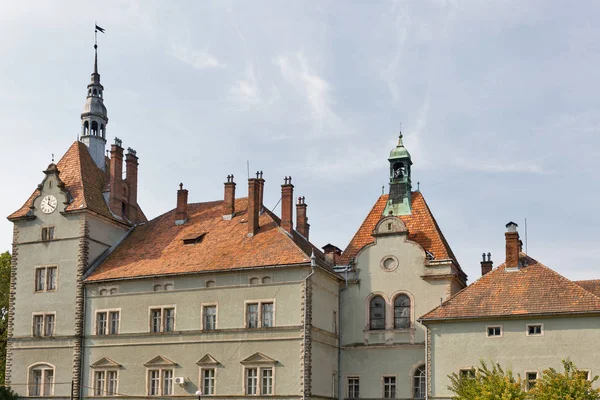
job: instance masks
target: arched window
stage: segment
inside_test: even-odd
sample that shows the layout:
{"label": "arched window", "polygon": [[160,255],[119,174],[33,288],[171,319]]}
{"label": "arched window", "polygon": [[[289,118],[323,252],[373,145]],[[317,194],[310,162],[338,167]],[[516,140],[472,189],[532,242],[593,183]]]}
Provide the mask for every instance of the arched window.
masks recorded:
{"label": "arched window", "polygon": [[105,125],[103,124],[101,124],[101,128],[100,130],[102,139],[103,138],[105,138]]}
{"label": "arched window", "polygon": [[210,281],[206,281],[206,286],[207,288],[214,287],[215,287],[215,281],[213,280],[208,280]]}
{"label": "arched window", "polygon": [[370,301],[369,310],[370,314],[369,316],[370,330],[381,330],[385,329],[385,302],[382,296],[375,296]]}
{"label": "arched window", "polygon": [[156,291],[161,291],[162,289],[162,285],[158,284],[156,284],[155,286],[154,284],[153,290]]}
{"label": "arched window", "polygon": [[93,95],[97,95],[97,89],[93,89]]}
{"label": "arched window", "polygon": [[406,329],[410,328],[410,312],[411,308],[410,299],[406,294],[400,294],[395,298],[394,303],[394,329]]}
{"label": "arched window", "polygon": [[108,290],[106,289],[101,289],[99,293],[103,296],[103,295],[107,295],[108,294]]}
{"label": "arched window", "polygon": [[87,121],[85,121],[83,127],[83,135],[88,135],[89,133],[89,122]]}
{"label": "arched window", "polygon": [[164,289],[166,291],[174,290],[173,289],[173,284],[165,284]]}
{"label": "arched window", "polygon": [[250,278],[249,283],[252,285],[258,284],[259,282],[259,278],[253,277],[254,278]]}
{"label": "arched window", "polygon": [[418,399],[425,399],[426,389],[426,374],[425,367],[426,366],[422,365],[416,369],[413,378],[413,398]]}
{"label": "arched window", "polygon": [[91,89],[88,89],[88,96],[91,95],[92,92]]}
{"label": "arched window", "polygon": [[29,379],[28,396],[52,396],[54,387],[54,367],[49,364],[37,364],[29,368]]}
{"label": "arched window", "polygon": [[98,136],[98,123],[95,121],[93,121],[91,125],[91,134],[95,136]]}
{"label": "arched window", "polygon": [[263,277],[262,279],[262,283],[265,284],[271,283],[272,281],[271,277]]}
{"label": "arched window", "polygon": [[110,290],[110,294],[113,295],[118,293],[118,289],[116,288],[111,288]]}

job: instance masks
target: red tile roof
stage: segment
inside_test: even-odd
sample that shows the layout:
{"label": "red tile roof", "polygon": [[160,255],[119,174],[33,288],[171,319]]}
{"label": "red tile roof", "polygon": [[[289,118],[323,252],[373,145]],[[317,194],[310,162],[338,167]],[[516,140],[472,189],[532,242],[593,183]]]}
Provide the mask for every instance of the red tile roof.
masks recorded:
{"label": "red tile roof", "polygon": [[[106,173],[97,167],[90,155],[86,145],[79,141],[75,141],[56,165],[59,172],[59,178],[65,185],[65,189],[73,199],[64,211],[68,211],[89,210],[98,214],[115,219],[109,210],[103,195],[103,191],[107,185],[108,177]],[[36,189],[22,207],[7,218],[12,219],[16,219],[21,217],[25,217],[32,206],[34,201],[41,193]]]}
{"label": "red tile roof", "polygon": [[582,281],[573,281],[577,284],[592,293],[598,296],[600,296],[600,280],[584,280]]}
{"label": "red tile roof", "polygon": [[[412,192],[411,200],[412,214],[404,216],[399,216],[406,226],[408,230],[408,239],[418,243],[427,251],[433,254],[436,260],[449,259],[453,260],[458,268],[460,267],[453,253],[422,195],[421,192]],[[383,217],[383,213],[388,199],[388,195],[381,195],[354,236],[344,251],[338,263],[341,265],[347,265],[353,257],[354,258],[363,247],[374,242],[374,238],[372,233],[378,223]]]}
{"label": "red tile roof", "polygon": [[[86,281],[93,281],[181,274],[258,267],[308,264],[313,250],[323,266],[326,262],[322,253],[296,232],[290,237],[279,225],[279,219],[267,210],[259,218],[259,231],[253,236],[248,238],[247,207],[247,198],[240,198],[235,201],[236,215],[230,220],[223,220],[223,201],[189,204],[188,209],[189,218],[184,225],[175,225],[175,210],[170,211],[142,225],[136,227],[112,253],[92,272]],[[205,234],[198,243],[184,245],[183,239],[199,236]]]}
{"label": "red tile roof", "polygon": [[600,311],[600,298],[577,283],[571,281],[521,252],[521,260],[525,262],[525,266],[513,271],[507,270],[504,263],[452,297],[441,305],[420,318],[425,321],[430,320],[463,319],[533,315],[587,313]]}

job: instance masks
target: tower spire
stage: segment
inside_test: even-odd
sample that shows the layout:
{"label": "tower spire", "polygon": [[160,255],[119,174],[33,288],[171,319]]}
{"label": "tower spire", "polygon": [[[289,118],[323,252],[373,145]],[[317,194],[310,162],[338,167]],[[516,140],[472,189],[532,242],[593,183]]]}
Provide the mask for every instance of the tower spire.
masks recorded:
{"label": "tower spire", "polygon": [[411,167],[412,163],[410,154],[403,144],[403,135],[400,128],[397,145],[390,153],[388,160],[390,164],[390,185],[388,202],[383,215],[406,215],[411,214],[412,210],[411,205]]}

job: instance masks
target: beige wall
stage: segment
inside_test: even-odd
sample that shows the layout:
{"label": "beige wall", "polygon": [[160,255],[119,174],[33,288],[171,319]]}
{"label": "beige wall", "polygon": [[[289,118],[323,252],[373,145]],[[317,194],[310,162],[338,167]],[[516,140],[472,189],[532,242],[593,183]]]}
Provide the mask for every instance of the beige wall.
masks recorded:
{"label": "beige wall", "polygon": [[[432,366],[431,371],[432,389],[431,394],[436,398],[449,398],[450,393],[447,389],[449,382],[448,375],[461,369],[479,365],[480,360],[497,362],[524,378],[526,372],[542,371],[550,367],[562,371],[561,359],[570,358],[578,368],[588,370],[594,375],[600,374],[600,360],[599,353],[594,347],[600,340],[600,317],[556,317],[548,318],[461,322],[431,323],[431,336]],[[503,335],[499,338],[486,338],[486,327],[492,325],[502,325]],[[543,324],[543,336],[527,336],[526,331],[527,324]]]}

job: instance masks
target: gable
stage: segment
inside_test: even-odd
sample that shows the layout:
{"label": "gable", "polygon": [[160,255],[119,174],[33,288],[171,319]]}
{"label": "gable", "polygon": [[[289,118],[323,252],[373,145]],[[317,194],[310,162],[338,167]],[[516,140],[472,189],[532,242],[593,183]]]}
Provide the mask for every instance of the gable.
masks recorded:
{"label": "gable", "polygon": [[255,353],[249,357],[241,361],[240,363],[245,365],[248,364],[275,364],[278,362],[277,361],[263,354],[263,353],[259,352]]}
{"label": "gable", "polygon": [[199,361],[196,362],[197,365],[219,365],[219,362],[212,356],[208,353],[206,355],[202,357]]}
{"label": "gable", "polygon": [[119,368],[122,366],[110,358],[104,357],[89,366],[92,368]]}
{"label": "gable", "polygon": [[148,367],[169,366],[175,366],[178,364],[160,355],[158,356],[157,356],[151,360],[144,364],[144,366]]}

